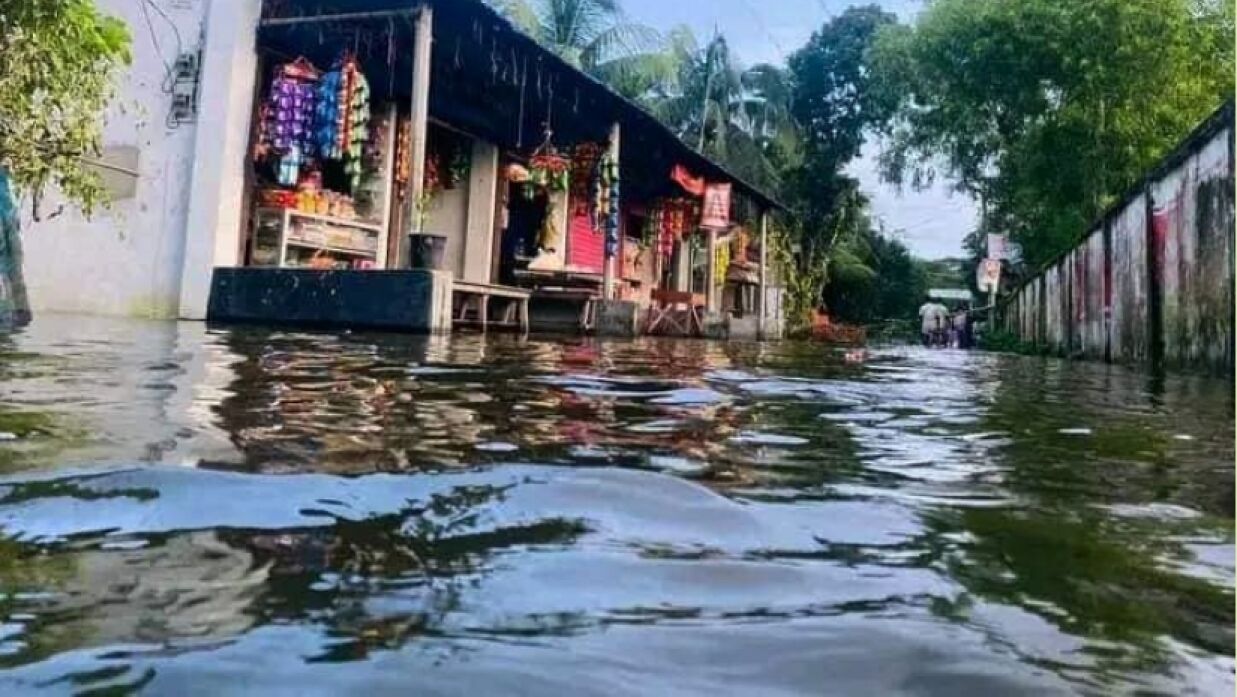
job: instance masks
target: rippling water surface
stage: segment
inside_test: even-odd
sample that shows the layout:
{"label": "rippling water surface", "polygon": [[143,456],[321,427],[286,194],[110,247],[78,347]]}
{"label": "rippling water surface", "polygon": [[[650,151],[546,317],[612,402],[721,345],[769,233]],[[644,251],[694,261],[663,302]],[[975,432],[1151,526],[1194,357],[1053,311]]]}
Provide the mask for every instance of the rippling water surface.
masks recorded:
{"label": "rippling water surface", "polygon": [[20,334],[0,338],[0,692],[200,694],[873,694],[1232,693],[1234,687],[1233,388],[1230,380],[1194,377],[1153,379],[1119,368],[1031,358],[893,348],[874,351],[858,366],[817,345],[457,336],[438,338],[239,329],[47,316]]}

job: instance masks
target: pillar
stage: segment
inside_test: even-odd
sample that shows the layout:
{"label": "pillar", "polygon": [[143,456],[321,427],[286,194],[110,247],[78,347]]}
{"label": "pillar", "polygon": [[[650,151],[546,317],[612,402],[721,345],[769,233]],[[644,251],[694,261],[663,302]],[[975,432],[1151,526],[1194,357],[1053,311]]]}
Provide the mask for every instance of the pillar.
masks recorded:
{"label": "pillar", "polygon": [[768,210],[761,210],[760,217],[760,249],[757,304],[758,324],[758,337],[762,339],[766,338],[767,290],[767,266],[768,256],[767,252],[768,240]]}
{"label": "pillar", "polygon": [[236,266],[240,261],[241,233],[246,214],[244,207],[244,173],[247,160],[257,66],[256,33],[261,4],[258,0],[244,1],[210,1],[204,25],[199,106],[193,153],[194,162],[185,227],[185,249],[180,269],[181,283],[178,314],[183,319],[205,319],[213,269],[217,266]]}
{"label": "pillar", "polygon": [[[432,8],[426,3],[418,8],[414,21],[414,37],[410,113],[411,130],[410,139],[410,173],[407,185],[407,196],[412,216],[410,229],[413,233],[422,231],[424,215],[421,204],[424,193],[425,160],[426,156],[431,68],[433,16]],[[400,244],[396,246],[399,252],[393,268],[405,268],[408,262],[406,245]]]}
{"label": "pillar", "polygon": [[477,138],[473,143],[468,191],[468,201],[466,233],[464,244],[462,278],[467,281],[485,283],[490,283],[494,245],[495,215],[497,209],[498,165],[498,148]]}
{"label": "pillar", "polygon": [[717,312],[717,285],[715,280],[716,268],[716,252],[717,230],[710,227],[707,231],[706,260],[706,309],[710,312]]}

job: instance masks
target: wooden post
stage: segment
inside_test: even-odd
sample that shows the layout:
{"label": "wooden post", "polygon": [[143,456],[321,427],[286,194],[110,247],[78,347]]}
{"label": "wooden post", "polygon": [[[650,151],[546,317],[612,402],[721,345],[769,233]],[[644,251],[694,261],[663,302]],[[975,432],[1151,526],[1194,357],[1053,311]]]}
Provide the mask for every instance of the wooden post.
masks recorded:
{"label": "wooden post", "polygon": [[760,250],[757,309],[758,315],[758,339],[766,339],[766,322],[767,310],[766,306],[767,288],[767,264],[768,256],[767,252],[768,238],[768,211],[762,209],[760,215]]}
{"label": "wooden post", "polygon": [[389,269],[389,255],[392,248],[391,237],[398,237],[398,231],[392,232],[392,222],[395,218],[394,213],[398,196],[394,182],[395,154],[398,135],[398,109],[395,103],[391,103],[386,110],[387,124],[386,141],[388,145],[383,159],[382,172],[385,194],[381,215],[383,231],[377,252],[376,267],[380,269]]}
{"label": "wooden post", "polygon": [[[424,192],[424,185],[431,63],[433,15],[431,6],[423,4],[418,8],[414,22],[413,68],[411,94],[410,176],[407,185],[407,194],[412,218],[410,228],[412,232],[422,232],[423,213],[420,209]],[[405,256],[405,245],[399,244],[400,255],[395,268],[405,268],[409,261]]]}
{"label": "wooden post", "polygon": [[[609,300],[614,298],[615,273],[615,265],[614,254],[611,253],[609,241],[607,239],[603,241],[604,249],[603,276],[603,291],[602,296],[603,300]],[[616,122],[612,127],[610,137],[610,154],[615,163],[620,163],[620,149],[621,129],[620,124]],[[621,199],[612,201],[612,205],[618,208],[619,217],[621,222]],[[621,167],[619,167],[620,177],[620,192],[621,190]]]}

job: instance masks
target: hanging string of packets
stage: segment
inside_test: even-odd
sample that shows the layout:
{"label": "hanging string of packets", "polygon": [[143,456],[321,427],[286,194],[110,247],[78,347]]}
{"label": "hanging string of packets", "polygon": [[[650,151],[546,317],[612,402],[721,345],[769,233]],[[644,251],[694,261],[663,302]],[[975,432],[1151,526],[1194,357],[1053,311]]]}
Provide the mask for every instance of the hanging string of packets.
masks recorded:
{"label": "hanging string of packets", "polygon": [[279,67],[273,79],[266,99],[260,108],[259,133],[254,154],[255,160],[278,156],[277,177],[282,184],[290,186],[296,183],[301,165],[312,150],[312,126],[315,84],[319,76],[317,70],[302,57],[297,60]]}
{"label": "hanging string of packets", "polygon": [[593,210],[594,216],[594,228],[604,231],[606,255],[612,256],[616,255],[619,247],[619,221],[620,199],[619,165],[612,153],[606,152],[598,163],[598,171],[593,188],[594,202]]}
{"label": "hanging string of packets", "polygon": [[370,92],[368,81],[360,71],[354,57],[346,55],[335,69],[323,75],[319,82],[315,110],[314,142],[322,159],[341,160],[345,161],[345,171],[354,187],[359,184],[364,144],[369,134],[370,110],[369,106]]}
{"label": "hanging string of packets", "polygon": [[277,179],[281,185],[290,186],[297,184],[302,166],[312,157],[342,161],[353,188],[359,187],[366,145],[370,134],[370,88],[354,57],[347,54],[334,70],[321,75],[304,57],[278,67],[261,110],[258,139],[253,155],[256,160],[278,157]]}
{"label": "hanging string of packets", "polygon": [[671,198],[662,200],[655,204],[646,218],[643,234],[643,242],[646,247],[656,245],[660,254],[668,259],[673,255],[675,243],[684,238],[686,234],[696,227],[700,216],[700,208],[698,202],[687,198]]}

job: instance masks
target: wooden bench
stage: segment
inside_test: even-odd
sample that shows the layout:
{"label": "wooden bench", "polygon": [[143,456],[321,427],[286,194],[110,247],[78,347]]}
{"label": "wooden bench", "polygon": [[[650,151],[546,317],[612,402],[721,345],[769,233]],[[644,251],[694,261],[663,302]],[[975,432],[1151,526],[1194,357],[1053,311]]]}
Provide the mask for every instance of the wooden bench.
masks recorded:
{"label": "wooden bench", "polygon": [[516,269],[514,275],[518,282],[532,289],[534,298],[579,303],[580,309],[577,320],[577,328],[584,333],[591,332],[594,328],[597,303],[601,296],[603,278],[600,274],[583,270],[568,269],[542,270]]}
{"label": "wooden bench", "polygon": [[[491,326],[518,328],[523,334],[529,331],[529,300],[531,292],[524,289],[507,286],[456,280],[453,285],[453,301],[458,299],[458,304],[453,313],[453,324],[478,326],[483,333]],[[507,303],[501,320],[494,322],[488,320],[490,298],[497,298]],[[470,308],[475,313],[475,317],[468,318]]]}

